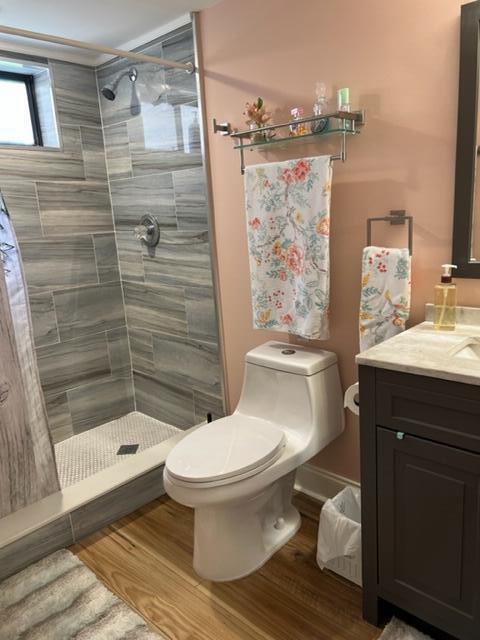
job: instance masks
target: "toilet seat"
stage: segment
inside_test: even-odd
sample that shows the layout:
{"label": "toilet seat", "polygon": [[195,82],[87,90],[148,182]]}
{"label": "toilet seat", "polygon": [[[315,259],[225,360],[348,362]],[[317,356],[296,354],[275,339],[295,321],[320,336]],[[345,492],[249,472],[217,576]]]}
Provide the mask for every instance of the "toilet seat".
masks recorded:
{"label": "toilet seat", "polygon": [[265,420],[238,414],[234,414],[201,427],[181,440],[168,455],[166,462],[166,470],[171,478],[191,486],[212,486],[233,482],[258,473],[275,462],[280,456],[285,446],[285,434],[280,428]]}

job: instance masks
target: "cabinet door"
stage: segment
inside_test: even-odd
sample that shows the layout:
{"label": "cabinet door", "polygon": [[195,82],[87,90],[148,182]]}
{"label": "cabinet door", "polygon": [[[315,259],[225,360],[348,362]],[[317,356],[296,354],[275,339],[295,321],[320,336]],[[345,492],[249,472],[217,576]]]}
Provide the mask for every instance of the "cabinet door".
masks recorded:
{"label": "cabinet door", "polygon": [[426,621],[464,640],[480,640],[480,596],[480,455],[408,435],[378,427],[377,431],[379,595]]}

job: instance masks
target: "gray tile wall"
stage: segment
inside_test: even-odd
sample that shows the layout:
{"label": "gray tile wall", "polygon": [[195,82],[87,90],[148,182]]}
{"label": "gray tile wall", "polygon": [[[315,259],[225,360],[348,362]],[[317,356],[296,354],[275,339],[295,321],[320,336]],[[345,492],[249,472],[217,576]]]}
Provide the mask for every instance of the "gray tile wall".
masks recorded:
{"label": "gray tile wall", "polygon": [[106,169],[102,127],[97,92],[95,71],[90,68],[55,61],[51,63],[60,130],[63,147],[57,150],[28,150],[0,148],[0,184],[12,217],[20,244],[29,291],[39,367],[53,439],[58,441],[134,410],[134,393],[123,300]]}
{"label": "gray tile wall", "polygon": [[[207,412],[217,417],[223,415],[223,407],[209,235],[206,190],[202,161],[195,77],[180,70],[166,69],[145,63],[136,64],[138,79],[135,86],[142,108],[140,115],[132,115],[130,108],[132,86],[128,79],[121,80],[115,101],[100,100],[120,268],[132,360],[135,396],[138,410],[180,427],[185,428],[205,419]],[[146,53],[188,62],[194,58],[192,27],[184,27],[142,49]],[[144,213],[156,215],[161,227],[161,242],[152,252],[134,238],[133,229]],[[99,87],[111,82],[132,65],[130,61],[120,60],[97,69]],[[62,331],[74,331],[67,316]],[[44,333],[51,333],[49,322],[44,322]],[[98,352],[93,367],[101,367]],[[48,301],[37,302],[48,307]]]}
{"label": "gray tile wall", "polygon": [[[206,414],[224,415],[211,263],[205,179],[201,152],[195,76],[179,71],[139,62],[136,88],[142,107],[140,115],[131,115],[132,84],[125,78],[119,85],[115,101],[109,103],[96,90],[130,67],[131,62],[120,60],[96,69],[55,61],[50,61],[62,148],[29,150],[0,148],[0,183],[19,238],[30,298],[38,361],[53,440],[57,442],[135,409],[185,429],[205,419]],[[151,54],[183,61],[193,60],[193,37],[191,27],[184,27],[142,49]],[[161,240],[156,250],[149,250],[134,238],[134,228],[146,212],[156,215],[161,227]]]}

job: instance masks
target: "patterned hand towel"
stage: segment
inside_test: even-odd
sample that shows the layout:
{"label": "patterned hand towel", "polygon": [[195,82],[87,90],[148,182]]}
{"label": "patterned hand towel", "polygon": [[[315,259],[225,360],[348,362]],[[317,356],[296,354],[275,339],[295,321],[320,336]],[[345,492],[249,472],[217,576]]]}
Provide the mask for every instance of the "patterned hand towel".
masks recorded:
{"label": "patterned hand towel", "polygon": [[359,326],[360,334],[360,350],[363,351],[403,331],[410,312],[411,262],[408,249],[398,249],[374,247],[366,247],[363,252],[362,269],[362,285]]}
{"label": "patterned hand towel", "polygon": [[255,328],[283,331],[310,339],[327,339],[329,335],[328,315],[329,305],[329,235],[330,201],[332,173],[330,155],[312,158],[251,166],[246,169],[245,183],[248,238],[254,323]]}

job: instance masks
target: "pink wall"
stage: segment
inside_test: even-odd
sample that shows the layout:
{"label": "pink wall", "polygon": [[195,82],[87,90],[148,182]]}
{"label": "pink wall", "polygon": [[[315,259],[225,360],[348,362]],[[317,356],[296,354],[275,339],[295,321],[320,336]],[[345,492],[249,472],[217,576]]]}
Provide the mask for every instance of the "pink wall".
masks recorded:
{"label": "pink wall", "polygon": [[[277,122],[295,105],[310,109],[317,79],[331,87],[350,86],[352,106],[367,108],[368,123],[360,137],[350,141],[348,162],[344,165],[335,162],[332,198],[332,237],[331,340],[316,344],[338,353],[344,388],[357,379],[354,357],[358,350],[357,323],[361,252],[365,242],[365,218],[403,207],[415,216],[413,276],[413,324],[422,320],[424,303],[432,300],[432,288],[438,279],[441,262],[450,261],[455,157],[460,0],[404,0],[395,3],[383,0],[297,0],[293,3],[282,0],[225,0],[201,13],[207,116],[209,124],[213,117],[243,128],[243,103],[260,95],[273,108]],[[268,339],[286,337],[281,334],[252,329],[244,208],[243,180],[240,174],[238,152],[232,151],[232,141],[209,133],[220,284],[230,405],[235,406],[241,388],[244,352]],[[359,477],[358,421],[349,413],[346,432],[315,459],[320,466],[354,479]],[[327,153],[330,148],[321,142],[312,146],[262,155],[258,153],[247,154],[247,163]],[[460,304],[480,305],[480,281],[458,280]],[[374,242],[405,246],[402,231],[388,227],[384,235],[379,228]]]}

